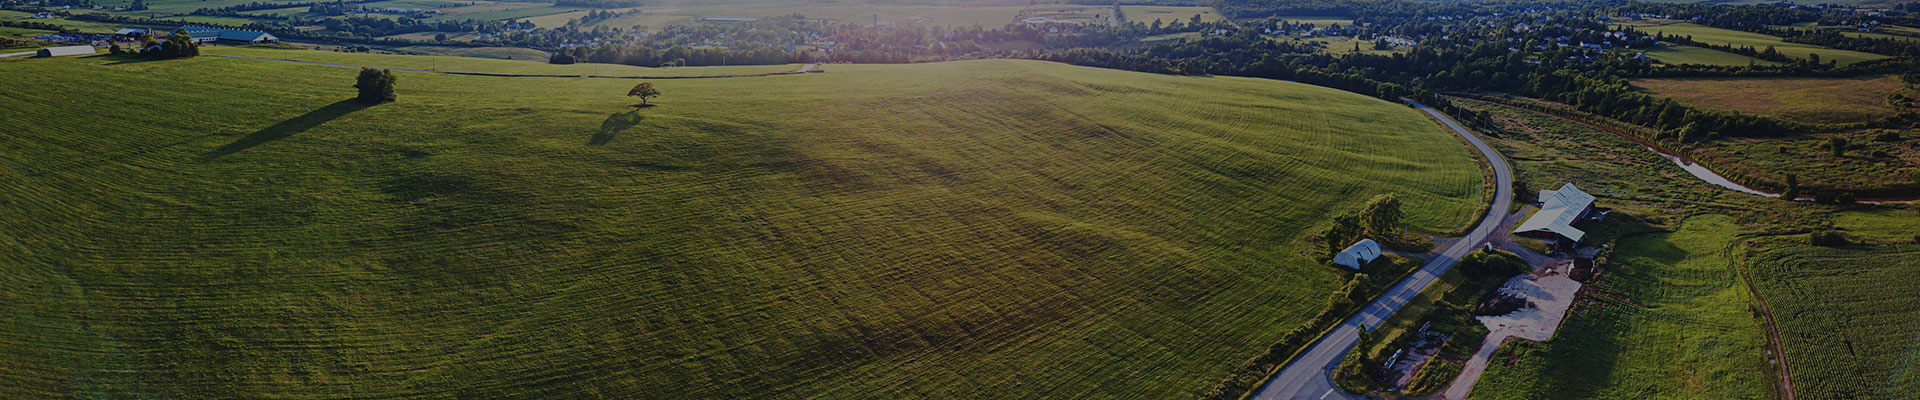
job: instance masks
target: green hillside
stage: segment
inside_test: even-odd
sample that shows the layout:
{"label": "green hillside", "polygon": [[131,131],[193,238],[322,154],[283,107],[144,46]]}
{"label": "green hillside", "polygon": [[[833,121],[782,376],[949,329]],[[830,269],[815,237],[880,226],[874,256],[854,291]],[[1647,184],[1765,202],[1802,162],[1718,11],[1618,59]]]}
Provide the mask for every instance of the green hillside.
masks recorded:
{"label": "green hillside", "polygon": [[[369,106],[351,102],[354,69],[210,57],[165,61],[91,57],[0,62],[0,191],[0,390],[0,398],[353,398],[380,397],[535,398],[1102,398],[1173,398],[1201,392],[1317,311],[1345,273],[1315,263],[1306,237],[1334,210],[1388,190],[1402,194],[1415,228],[1438,232],[1465,226],[1483,202],[1482,175],[1465,147],[1424,116],[1400,105],[1331,89],[1270,80],[1155,75],[1027,61],[975,61],[909,65],[828,65],[824,74],[654,81],[667,94],[641,110],[622,97],[634,80],[488,77],[399,72],[399,101]],[[405,64],[405,56],[354,56]]]}

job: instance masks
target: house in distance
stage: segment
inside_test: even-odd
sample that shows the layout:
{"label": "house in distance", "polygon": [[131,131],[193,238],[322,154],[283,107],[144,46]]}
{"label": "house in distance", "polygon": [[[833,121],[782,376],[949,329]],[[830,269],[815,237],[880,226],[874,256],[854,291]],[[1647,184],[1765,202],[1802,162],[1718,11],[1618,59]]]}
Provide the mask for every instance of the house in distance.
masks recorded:
{"label": "house in distance", "polygon": [[1566,246],[1577,244],[1586,234],[1571,225],[1589,216],[1593,210],[1593,196],[1580,190],[1572,183],[1567,183],[1557,190],[1544,190],[1538,193],[1542,203],[1541,209],[1513,230],[1515,234],[1547,240]]}

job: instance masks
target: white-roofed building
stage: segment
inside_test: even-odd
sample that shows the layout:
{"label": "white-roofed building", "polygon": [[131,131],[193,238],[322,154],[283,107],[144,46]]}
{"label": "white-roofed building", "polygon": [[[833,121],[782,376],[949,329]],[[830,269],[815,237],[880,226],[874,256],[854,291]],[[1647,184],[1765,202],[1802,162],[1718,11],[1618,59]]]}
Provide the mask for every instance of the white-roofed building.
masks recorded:
{"label": "white-roofed building", "polygon": [[36,51],[36,57],[55,57],[96,54],[96,50],[91,46],[83,45],[77,46],[67,46],[43,48]]}
{"label": "white-roofed building", "polygon": [[1356,270],[1380,257],[1382,253],[1381,246],[1376,242],[1370,239],[1364,239],[1347,248],[1334,256],[1332,262],[1337,265],[1345,266]]}
{"label": "white-roofed building", "polygon": [[1540,209],[1515,229],[1513,233],[1525,236],[1564,240],[1570,244],[1579,242],[1584,236],[1584,232],[1571,225],[1587,217],[1593,209],[1594,196],[1580,190],[1571,183],[1567,183],[1557,190],[1544,190],[1538,194],[1543,204]]}

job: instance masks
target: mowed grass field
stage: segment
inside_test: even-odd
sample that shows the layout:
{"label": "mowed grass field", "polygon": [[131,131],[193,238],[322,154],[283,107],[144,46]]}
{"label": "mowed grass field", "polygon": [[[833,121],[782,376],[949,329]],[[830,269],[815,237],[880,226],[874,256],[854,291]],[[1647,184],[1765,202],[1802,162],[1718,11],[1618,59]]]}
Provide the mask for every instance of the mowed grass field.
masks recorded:
{"label": "mowed grass field", "polygon": [[1475,399],[1615,399],[1638,398],[1703,399],[1760,399],[1773,397],[1764,348],[1768,344],[1761,324],[1748,310],[1751,296],[1729,251],[1739,227],[1726,215],[1704,215],[1686,219],[1678,231],[1621,238],[1612,256],[1612,262],[1597,280],[1589,284],[1555,337],[1547,342],[1510,341],[1495,357],[1469,397]]}
{"label": "mowed grass field", "polygon": [[1806,58],[1811,54],[1818,54],[1823,62],[1834,61],[1841,65],[1887,57],[1886,56],[1862,52],[1826,48],[1814,45],[1793,43],[1786,42],[1777,37],[1755,33],[1710,27],[1687,22],[1673,22],[1648,21],[1631,24],[1637,29],[1644,32],[1688,36],[1698,42],[1716,45],[1732,45],[1738,47],[1750,46],[1759,52],[1770,46],[1774,47],[1779,53],[1796,58]]}
{"label": "mowed grass field", "polygon": [[1911,398],[1920,382],[1920,343],[1913,338],[1920,337],[1920,298],[1913,295],[1920,290],[1920,245],[1891,245],[1838,248],[1803,246],[1774,250],[1757,256],[1753,262],[1757,284],[1772,309],[1785,347],[1798,398]]}
{"label": "mowed grass field", "polygon": [[1769,116],[1804,122],[1823,123],[1839,123],[1865,121],[1894,115],[1899,111],[1887,101],[1888,96],[1906,87],[1905,83],[1895,76],[1869,76],[1840,78],[1796,77],[1730,78],[1665,78],[1637,79],[1630,81],[1634,87],[1693,106]]}
{"label": "mowed grass field", "polygon": [[[399,72],[398,102],[368,106],[350,101],[355,69],[208,57],[156,62],[95,56],[0,62],[0,75],[23,84],[0,86],[0,233],[0,388],[0,397],[319,398],[412,397],[517,398],[1014,398],[1185,397],[1202,391],[1320,309],[1345,273],[1311,261],[1308,235],[1331,213],[1383,192],[1400,192],[1416,229],[1458,229],[1474,217],[1484,197],[1480,169],[1460,143],[1431,121],[1401,105],[1326,88],[1268,80],[1154,75],[1029,61],[980,61],[903,65],[833,65],[819,75],[654,81],[667,94],[640,110],[623,96],[634,80],[485,77]],[[412,57],[312,53],[402,64]]]}
{"label": "mowed grass field", "polygon": [[[294,50],[260,47],[222,47],[205,47],[202,53],[353,65],[457,71],[503,73],[619,75],[646,76],[686,76],[765,73],[796,70],[800,65],[765,65],[653,68],[614,64],[596,64],[592,63],[563,65],[546,63],[543,58],[530,62],[523,59],[516,61],[486,59],[480,55],[514,56],[520,59],[519,52],[506,48],[464,48],[439,47],[430,49],[452,53],[467,53],[460,56],[437,56],[415,55],[401,56],[322,51]],[[427,51],[416,46],[398,48],[402,50]],[[827,69],[832,65],[819,67]]]}
{"label": "mowed grass field", "polygon": [[1778,65],[1774,62],[1762,60],[1747,56],[1694,46],[1672,46],[1660,48],[1644,50],[1648,57],[1667,64],[1681,65],[1692,64],[1730,66],[1766,65]]}

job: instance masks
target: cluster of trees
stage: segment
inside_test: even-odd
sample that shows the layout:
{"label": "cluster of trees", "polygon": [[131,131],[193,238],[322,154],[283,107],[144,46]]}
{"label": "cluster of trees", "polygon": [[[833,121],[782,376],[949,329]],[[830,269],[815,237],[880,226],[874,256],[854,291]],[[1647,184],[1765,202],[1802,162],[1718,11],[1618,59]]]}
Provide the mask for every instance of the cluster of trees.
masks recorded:
{"label": "cluster of trees", "polygon": [[16,20],[0,19],[0,27],[18,28],[39,30],[54,31],[64,33],[73,33],[78,32],[76,29],[60,25],[37,21],[27,20]]}
{"label": "cluster of trees", "polygon": [[355,86],[358,92],[356,100],[366,103],[381,103],[395,101],[397,97],[395,89],[397,79],[391,71],[382,69],[361,68]]}
{"label": "cluster of trees", "polygon": [[592,10],[586,14],[579,18],[574,20],[568,21],[567,26],[580,26],[593,25],[599,22],[612,19],[631,14],[637,14],[642,12],[638,10],[626,11],[614,11]]}
{"label": "cluster of trees", "polygon": [[620,8],[639,7],[645,4],[639,0],[555,0],[554,4],[557,6],[568,7],[612,8]]}
{"label": "cluster of trees", "polygon": [[122,54],[137,55],[157,59],[184,58],[198,56],[200,52],[199,44],[183,31],[175,31],[164,41],[156,41],[152,35],[142,35],[140,48],[134,49],[125,49],[116,44],[112,45],[109,49],[110,54]]}
{"label": "cluster of trees", "polygon": [[1334,216],[1330,227],[1323,235],[1327,245],[1328,256],[1331,257],[1360,239],[1370,236],[1381,242],[1392,242],[1403,232],[1405,215],[1397,195],[1389,193],[1375,196],[1358,212],[1348,211],[1339,213]]}

